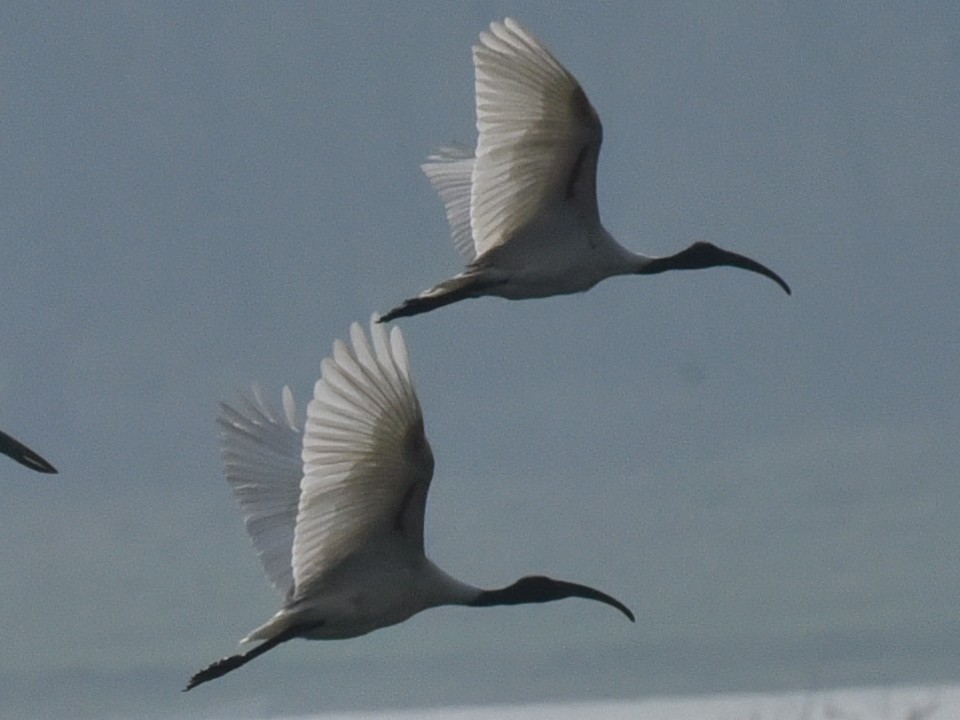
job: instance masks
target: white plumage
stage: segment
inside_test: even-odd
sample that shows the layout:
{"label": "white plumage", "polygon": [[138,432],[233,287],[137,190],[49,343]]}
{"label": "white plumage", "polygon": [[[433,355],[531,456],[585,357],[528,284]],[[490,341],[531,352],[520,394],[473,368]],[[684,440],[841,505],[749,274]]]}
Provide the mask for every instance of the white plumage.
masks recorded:
{"label": "white plumage", "polygon": [[468,267],[461,273],[429,289],[386,314],[383,321],[417,314],[467,298],[492,295],[514,300],[586,291],[605,277],[623,274],[653,274],[675,269],[696,269],[727,265],[769,276],[789,294],[790,288],[775,272],[751,259],[699,241],[677,255],[659,258],[637,254],[619,245],[601,224],[596,197],[596,172],[602,137],[601,121],[578,82],[534,36],[509,17],[490,26],[473,49],[478,140],[474,154],[455,148],[442,149],[421,167],[443,200],[455,245],[468,259]]}
{"label": "white plumage", "polygon": [[446,604],[482,606],[550,601],[574,596],[605,602],[634,619],[624,604],[593,588],[542,577],[527,577],[501,590],[483,590],[455,580],[426,559],[423,543],[424,510],[434,464],[411,374],[406,347],[398,327],[388,335],[384,327],[371,320],[370,340],[357,323],[351,327],[349,344],[336,341],[331,356],[323,360],[303,431],[299,426],[292,394],[284,388],[282,413],[273,409],[260,389],[238,409],[223,404],[219,417],[226,474],[268,579],[284,597],[281,610],[242,641],[263,641],[248,652],[222,659],[191,677],[187,689],[225,674],[292,637],[335,639],[354,637],[399,622],[428,607]]}

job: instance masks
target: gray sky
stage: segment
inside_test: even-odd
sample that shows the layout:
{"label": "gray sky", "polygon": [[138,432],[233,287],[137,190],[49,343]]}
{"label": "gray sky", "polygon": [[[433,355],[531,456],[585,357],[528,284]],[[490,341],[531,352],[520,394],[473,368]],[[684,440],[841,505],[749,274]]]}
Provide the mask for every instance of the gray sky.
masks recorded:
{"label": "gray sky", "polygon": [[[451,703],[524,701],[947,680],[960,678],[960,532],[958,233],[960,216],[960,12],[954,3],[610,3],[562,12],[551,4],[474,2],[462,5],[133,3],[3,5],[0,11],[0,162],[3,262],[0,266],[0,426],[49,458],[62,474],[40,477],[8,461],[0,466],[0,633],[0,717],[200,717]],[[215,407],[259,380],[276,392],[289,382],[302,405],[336,336],[459,269],[441,206],[417,165],[437,144],[474,141],[470,45],[490,21],[509,14],[524,22],[576,74],[606,124],[598,191],[606,228],[632,249],[666,255],[702,238],[755,257],[783,275],[795,290],[789,298],[762,277],[726,270],[609,280],[585,295],[516,303],[495,299],[469,301],[403,322],[438,467],[426,518],[428,551],[443,568],[474,585],[499,586],[532,572],[598,585],[637,611],[635,627],[604,606],[572,601],[531,608],[434,610],[356,641],[288,644],[226,678],[185,695],[178,692],[190,673],[227,653],[277,608],[219,469]]]}

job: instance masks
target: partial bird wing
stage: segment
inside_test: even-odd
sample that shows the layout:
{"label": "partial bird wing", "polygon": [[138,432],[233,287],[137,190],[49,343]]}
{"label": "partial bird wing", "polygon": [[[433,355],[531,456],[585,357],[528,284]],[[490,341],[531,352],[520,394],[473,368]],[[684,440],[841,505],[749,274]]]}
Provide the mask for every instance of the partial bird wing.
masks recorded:
{"label": "partial bird wing", "polygon": [[468,260],[473,260],[475,256],[470,214],[472,176],[475,162],[472,152],[459,147],[445,147],[430,156],[421,168],[444,203],[455,247]]}
{"label": "partial bird wing", "polygon": [[253,386],[253,399],[245,399],[239,408],[221,403],[217,419],[220,426],[221,451],[227,480],[240,506],[247,530],[269,580],[281,594],[286,595],[293,589],[292,551],[301,480],[303,475],[301,456],[302,432],[297,423],[295,402],[288,387],[283,389],[283,413],[279,415],[266,399],[261,387]]}
{"label": "partial bird wing", "polygon": [[502,23],[494,22],[473,49],[478,137],[471,192],[471,223],[477,257],[504,242],[548,207],[569,201],[580,203],[583,214],[597,214],[595,175],[602,133],[600,120],[577,81],[534,36],[509,17]]}
{"label": "partial bird wing", "polygon": [[297,592],[354,553],[386,537],[411,544],[422,552],[424,507],[433,469],[433,456],[424,432],[422,413],[411,378],[406,348],[399,328],[394,327],[388,339],[385,326],[376,323],[376,315],[371,322],[372,347],[360,325],[351,325],[351,345],[335,342],[332,355],[322,361],[322,378],[315,384],[314,397],[308,406],[303,451],[304,473],[293,551],[293,571]]}
{"label": "partial bird wing", "polygon": [[57,471],[48,461],[25,445],[4,432],[0,431],[0,453],[7,455],[21,464],[27,467],[42,473],[56,473]]}

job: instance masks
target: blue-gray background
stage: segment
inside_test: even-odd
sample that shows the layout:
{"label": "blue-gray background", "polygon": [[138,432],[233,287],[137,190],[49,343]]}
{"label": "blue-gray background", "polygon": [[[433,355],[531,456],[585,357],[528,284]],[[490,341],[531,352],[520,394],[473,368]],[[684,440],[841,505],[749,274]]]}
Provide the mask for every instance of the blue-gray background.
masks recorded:
{"label": "blue-gray background", "polygon": [[[612,3],[568,9],[549,3],[369,3],[25,3],[0,9],[0,426],[50,457],[62,474],[40,477],[8,461],[0,466],[0,717],[197,717],[419,705],[792,688],[887,681],[948,681],[960,678],[960,450],[960,293],[960,10],[955,3]],[[489,21],[510,14],[521,20],[577,75],[606,124],[598,186],[607,229],[632,249],[663,255],[705,238],[766,261],[795,287],[791,298],[763,278],[729,269],[607,281],[586,295],[525,302],[474,300],[403,322],[438,466],[427,517],[428,553],[464,581],[494,587],[536,571],[598,585],[635,608],[635,627],[604,606],[580,602],[497,610],[439,609],[353,642],[290,643],[231,676],[185,695],[178,692],[190,673],[227,652],[276,608],[220,471],[214,412],[258,378],[274,391],[289,382],[303,403],[334,337],[459,269],[439,201],[416,166],[436,144],[474,141],[470,46]]]}

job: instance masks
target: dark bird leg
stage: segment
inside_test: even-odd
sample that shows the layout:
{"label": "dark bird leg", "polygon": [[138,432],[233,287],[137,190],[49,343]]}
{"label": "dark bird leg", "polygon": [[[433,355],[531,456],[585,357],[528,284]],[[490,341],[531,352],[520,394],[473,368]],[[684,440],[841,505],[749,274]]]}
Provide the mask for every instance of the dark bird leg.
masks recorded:
{"label": "dark bird leg", "polygon": [[199,685],[222,676],[238,668],[280,644],[296,637],[303,628],[297,627],[291,627],[244,653],[222,658],[196,673],[191,677],[183,691],[185,692]]}
{"label": "dark bird leg", "polygon": [[413,298],[407,299],[400,305],[379,318],[378,323],[388,322],[398,318],[416,315],[465,299],[484,295],[485,291],[499,283],[495,281],[486,280],[468,271],[443,282]]}

